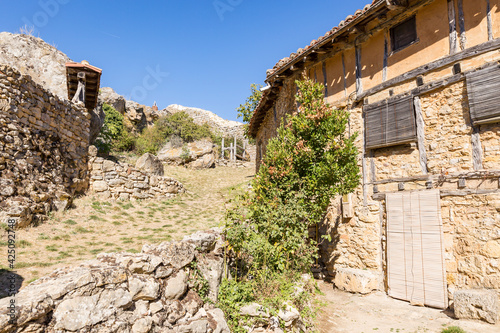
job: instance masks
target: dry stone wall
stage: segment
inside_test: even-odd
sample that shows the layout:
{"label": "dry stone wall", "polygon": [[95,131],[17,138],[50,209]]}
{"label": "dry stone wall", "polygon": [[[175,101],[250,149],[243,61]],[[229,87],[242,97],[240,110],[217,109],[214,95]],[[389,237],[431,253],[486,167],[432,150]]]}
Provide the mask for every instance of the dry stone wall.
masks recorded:
{"label": "dry stone wall", "polygon": [[[0,332],[59,332],[131,332],[135,333],[178,332],[209,332],[230,333],[222,311],[212,305],[217,301],[219,287],[223,273],[223,248],[224,242],[218,229],[185,237],[183,241],[162,243],[158,245],[145,245],[141,253],[100,253],[96,260],[83,263],[79,266],[59,269],[25,287],[13,298],[0,299]],[[196,287],[201,280],[208,282],[208,294],[201,294]],[[11,314],[8,307],[15,303],[15,311]]]}
{"label": "dry stone wall", "polygon": [[105,198],[109,198],[125,200],[134,199],[167,198],[173,197],[179,193],[185,192],[183,185],[173,178],[160,176],[140,170],[126,163],[116,162],[96,156],[97,150],[92,146],[89,164],[90,174],[90,187],[92,191]]}
{"label": "dry stone wall", "polygon": [[16,218],[19,228],[44,219],[44,215],[52,209],[65,209],[75,194],[84,192],[88,187],[88,164],[89,131],[91,116],[84,107],[61,99],[34,82],[29,75],[23,75],[15,69],[6,65],[0,65],[0,216],[3,220],[9,217]]}

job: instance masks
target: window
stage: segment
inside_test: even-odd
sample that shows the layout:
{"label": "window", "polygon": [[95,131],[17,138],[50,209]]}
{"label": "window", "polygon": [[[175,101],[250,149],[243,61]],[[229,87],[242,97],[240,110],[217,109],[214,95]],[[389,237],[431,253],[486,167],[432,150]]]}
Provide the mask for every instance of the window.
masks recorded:
{"label": "window", "polygon": [[474,124],[480,124],[496,122],[500,122],[500,95],[498,92],[500,89],[500,68],[499,64],[494,66],[490,67],[467,74],[466,78],[468,95],[471,118]]}
{"label": "window", "polygon": [[416,21],[416,17],[415,16],[401,23],[390,29],[390,34],[391,40],[392,52],[397,51],[417,41]]}
{"label": "window", "polygon": [[365,114],[365,143],[367,149],[372,149],[412,142],[417,141],[415,115],[413,105],[413,96],[402,97],[388,99],[374,104],[366,105],[363,110]]}

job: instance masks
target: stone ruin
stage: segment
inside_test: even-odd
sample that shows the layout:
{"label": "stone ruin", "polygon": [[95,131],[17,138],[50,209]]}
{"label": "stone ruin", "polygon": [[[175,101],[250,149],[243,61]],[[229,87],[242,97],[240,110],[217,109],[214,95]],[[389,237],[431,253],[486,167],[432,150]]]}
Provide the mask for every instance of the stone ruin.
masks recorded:
{"label": "stone ruin", "polygon": [[[78,266],[59,269],[25,287],[13,298],[0,298],[0,332],[132,332],[136,333],[157,332],[199,332],[228,333],[230,332],[221,310],[212,305],[217,301],[219,287],[223,274],[223,250],[224,242],[218,229],[186,236],[181,242],[165,242],[158,245],[144,245],[142,253],[100,253],[95,260],[85,262]],[[196,288],[202,279],[208,284],[208,291],[205,296]],[[8,308],[14,299],[15,309],[12,314]]]}

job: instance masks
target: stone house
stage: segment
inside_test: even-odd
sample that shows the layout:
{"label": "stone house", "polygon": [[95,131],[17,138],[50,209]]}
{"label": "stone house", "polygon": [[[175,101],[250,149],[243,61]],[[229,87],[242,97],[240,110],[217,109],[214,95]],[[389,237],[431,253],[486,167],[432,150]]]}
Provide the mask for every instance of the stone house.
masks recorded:
{"label": "stone house", "polygon": [[[497,92],[500,88],[500,0],[375,0],[310,44],[278,62],[274,68],[268,71],[263,96],[250,123],[250,132],[257,142],[257,167],[265,151],[268,140],[276,134],[276,130],[285,115],[298,109],[294,97],[297,88],[294,82],[304,75],[325,85],[325,98],[331,105],[350,111],[349,132],[359,132],[357,142],[362,183],[351,195],[332,199],[333,203],[321,231],[332,235],[332,241],[321,245],[324,270],[338,288],[354,292],[386,291],[391,297],[438,308],[447,308],[465,292],[469,300],[489,298],[496,305],[500,284],[500,96]],[[476,316],[494,322],[498,320],[498,313],[477,310]],[[482,289],[480,296],[474,294],[476,289]]]}

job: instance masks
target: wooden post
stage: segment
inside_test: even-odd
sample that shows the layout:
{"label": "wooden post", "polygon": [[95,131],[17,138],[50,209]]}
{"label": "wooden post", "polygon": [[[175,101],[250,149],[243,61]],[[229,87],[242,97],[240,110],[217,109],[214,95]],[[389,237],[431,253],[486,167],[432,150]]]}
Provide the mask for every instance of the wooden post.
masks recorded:
{"label": "wooden post", "polygon": [[457,39],[456,22],[455,9],[454,0],[448,0],[448,8],[449,30],[449,36],[450,50],[450,54],[452,54],[456,53],[457,49]]}
{"label": "wooden post", "polygon": [[85,93],[86,87],[86,77],[85,72],[78,72],[77,76],[78,80],[78,87],[76,92],[72,100],[73,104],[79,101],[85,103],[86,95],[86,91]]}
{"label": "wooden post", "polygon": [[230,154],[229,158],[231,162],[233,159],[233,143],[230,143]]}
{"label": "wooden post", "polygon": [[223,161],[224,159],[224,151],[225,153],[224,148],[224,137],[222,138],[221,149],[221,154]]}
{"label": "wooden post", "polygon": [[463,0],[459,0],[457,1],[458,9],[458,20],[460,31],[460,47],[462,51],[466,48],[466,37],[465,24],[464,13],[463,4]]}
{"label": "wooden post", "polygon": [[234,153],[233,158],[234,156],[234,161],[238,160],[237,159],[236,154],[237,156],[237,139],[235,135],[234,140]]}
{"label": "wooden post", "polygon": [[490,0],[487,0],[487,24],[488,36],[488,40],[493,40],[493,33],[492,22],[491,11]]}
{"label": "wooden post", "polygon": [[242,157],[243,155],[243,160],[245,160],[246,152],[246,142],[248,141],[244,140],[243,143],[243,150]]}
{"label": "wooden post", "polygon": [[428,172],[427,167],[427,157],[425,143],[425,123],[423,117],[421,103],[420,99],[418,96],[414,98],[414,104],[416,117],[417,133],[417,142],[419,153],[419,159],[422,172],[425,176]]}

